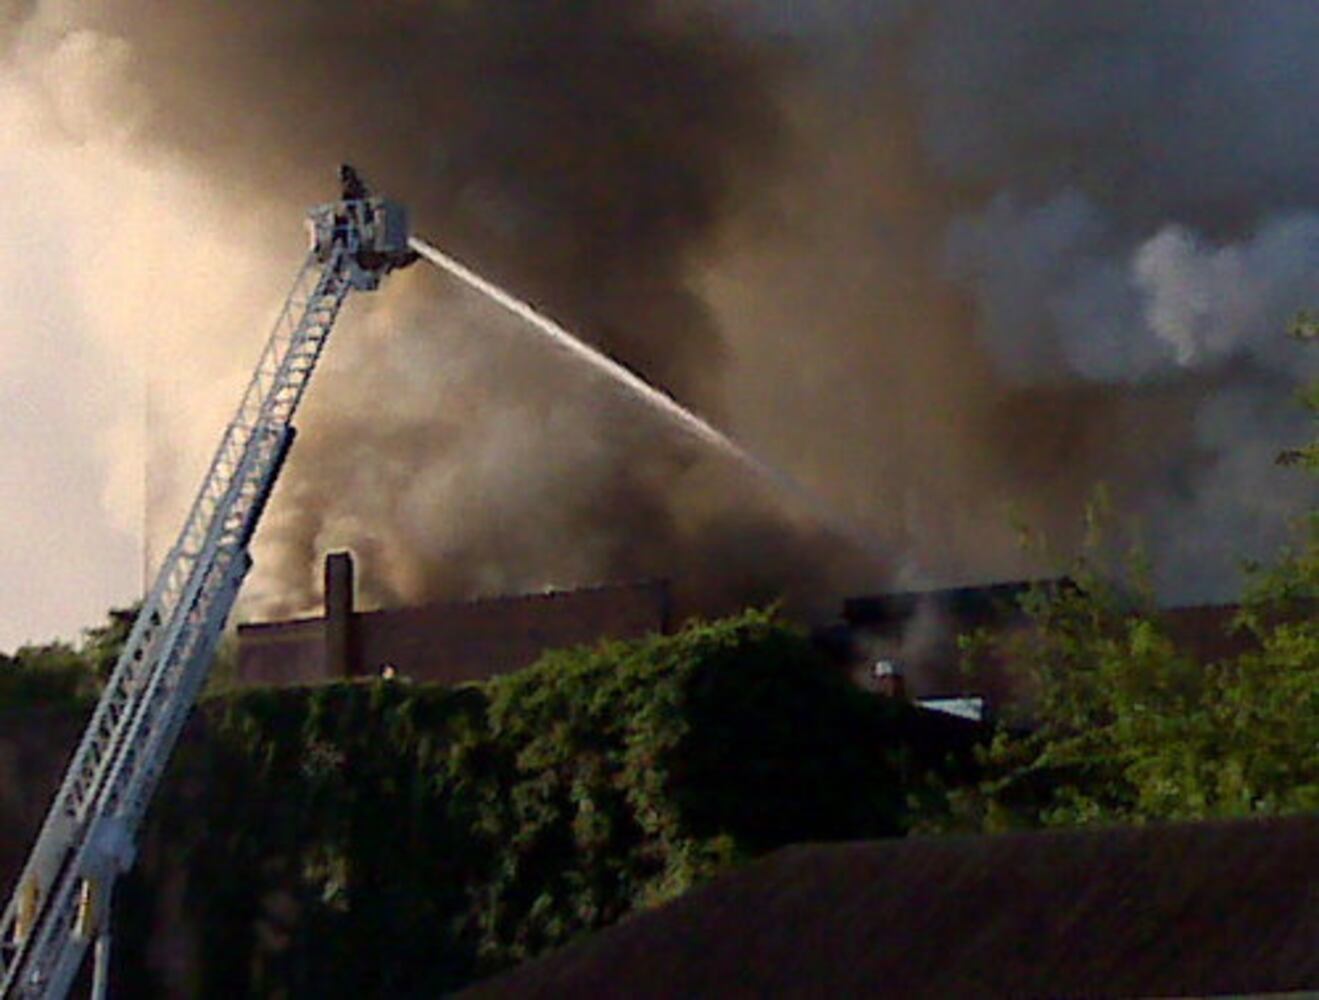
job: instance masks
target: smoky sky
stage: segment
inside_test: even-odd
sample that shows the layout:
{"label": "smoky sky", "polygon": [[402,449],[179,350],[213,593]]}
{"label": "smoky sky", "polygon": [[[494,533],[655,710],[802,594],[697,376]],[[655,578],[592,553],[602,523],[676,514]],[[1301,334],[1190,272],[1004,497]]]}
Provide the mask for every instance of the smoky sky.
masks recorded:
{"label": "smoky sky", "polygon": [[[1063,553],[1076,543],[1084,502],[1101,481],[1143,526],[1169,600],[1224,598],[1238,587],[1237,557],[1266,555],[1313,493],[1302,478],[1275,467],[1271,456],[1306,430],[1290,397],[1314,361],[1281,334],[1292,312],[1319,299],[1319,182],[1315,178],[1318,11],[1311,3],[936,2],[811,5],[755,0],[356,4],[112,0],[3,7],[10,50],[113,65],[95,76],[95,117],[123,129],[126,155],[201,177],[238,218],[286,219],[332,193],[335,165],[353,161],[376,187],[409,203],[419,233],[544,309],[786,469],[880,541],[893,558],[877,567],[810,519],[657,425],[616,392],[528,342],[512,322],[417,267],[346,318],[309,402],[298,444],[262,532],[253,600],[266,611],[304,610],[314,601],[319,555],[341,544],[360,552],[369,600],[393,601],[662,574],[713,607],[788,593],[819,614],[847,591],[1007,578],[1051,569],[1019,552],[1015,523],[1046,530]],[[274,238],[231,251],[257,268],[278,267]]]}
{"label": "smoky sky", "polygon": [[731,42],[727,28],[711,17],[657,3],[545,2],[364,4],[340,2],[248,3],[170,3],[145,18],[140,2],[89,3],[78,23],[129,41],[132,53],[127,94],[146,140],[194,158],[227,182],[263,198],[276,194],[314,204],[333,191],[332,172],[341,159],[359,164],[377,188],[405,193],[417,226],[605,344],[671,390],[715,400],[719,341],[701,304],[684,290],[682,267],[691,248],[700,246],[755,163],[773,152],[772,67]]}
{"label": "smoky sky", "polygon": [[[166,155],[182,155],[257,201],[323,200],[335,163],[356,162],[380,190],[405,193],[418,229],[547,310],[712,419],[721,417],[722,338],[708,309],[687,285],[690,260],[772,163],[777,148],[776,61],[735,37],[729,25],[693,6],[583,3],[419,4],[384,9],[345,4],[178,5],[145,22],[137,4],[89,5],[78,26],[127,41],[130,51],[120,98],[144,143]],[[738,550],[681,519],[675,496],[697,455],[595,386],[596,399],[575,408],[572,383],[556,386],[544,356],[499,352],[500,365],[481,365],[487,407],[507,407],[455,429],[446,418],[454,402],[432,396],[439,379],[399,388],[389,357],[361,358],[351,375],[330,379],[332,396],[353,406],[313,410],[327,432],[307,435],[274,514],[274,565],[286,580],[275,605],[304,603],[328,523],[340,523],[344,479],[360,483],[349,543],[394,567],[383,597],[461,593],[652,574],[683,575],[672,555],[695,546]],[[795,526],[750,496],[740,506],[744,530],[783,536],[772,557],[749,545],[728,566],[734,576],[816,580],[818,530]],[[576,460],[572,440],[599,439],[607,427],[614,441]],[[703,570],[690,589],[704,593],[736,592]],[[457,531],[398,524],[404,516],[422,522],[445,516]],[[447,472],[460,464],[486,472],[456,484]],[[403,287],[439,295],[440,283],[413,279]],[[386,350],[404,368],[412,349],[394,343]],[[431,356],[432,372],[453,360]],[[576,414],[559,431],[559,412]]]}

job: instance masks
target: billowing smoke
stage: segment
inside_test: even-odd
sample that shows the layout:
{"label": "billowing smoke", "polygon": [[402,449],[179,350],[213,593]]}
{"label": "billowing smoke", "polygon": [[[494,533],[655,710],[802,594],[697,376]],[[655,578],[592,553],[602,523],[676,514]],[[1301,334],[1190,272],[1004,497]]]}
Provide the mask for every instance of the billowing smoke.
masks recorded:
{"label": "billowing smoke", "polygon": [[137,0],[82,4],[81,25],[129,42],[132,56],[124,93],[143,139],[196,160],[212,175],[261,199],[285,198],[299,205],[325,199],[334,167],[342,158],[361,164],[378,188],[405,193],[419,227],[505,283],[602,340],[662,384],[709,403],[717,397],[719,343],[704,308],[684,287],[687,254],[704,241],[747,169],[772,150],[774,117],[767,69],[728,40],[727,31],[708,18],[666,12],[669,5],[576,0],[567,5],[525,1],[497,4],[226,3],[184,2],[148,18]]}
{"label": "billowing smoke", "polygon": [[[139,3],[64,5],[36,18],[28,35],[57,49],[72,37],[110,39],[126,54],[102,99],[152,157],[185,162],[248,201],[250,209],[295,219],[304,204],[330,196],[332,171],[341,158],[358,162],[378,188],[405,195],[420,229],[563,320],[710,417],[720,418],[721,341],[708,309],[688,287],[690,258],[771,161],[776,148],[775,67],[710,14],[663,5],[570,4],[414,5],[387,10],[359,5],[179,4],[160,17],[143,18]],[[251,595],[272,611],[306,606],[315,594],[317,556],[326,546],[348,544],[367,557],[368,600],[446,596],[659,574],[683,577],[683,553],[721,553],[679,586],[700,603],[778,589],[777,579],[813,592],[839,543],[734,469],[723,469],[658,421],[508,327],[496,314],[433,276],[413,274],[391,283],[389,297],[367,307],[367,322],[342,330],[304,421],[305,432],[271,514]],[[725,512],[702,497],[714,489],[738,507],[738,531],[713,531]],[[245,253],[271,260],[265,240]],[[747,544],[747,536],[777,537],[775,545]]]}
{"label": "billowing smoke", "polygon": [[[897,552],[911,554],[912,581],[981,579],[1012,572],[1008,520],[1047,530],[1064,553],[1074,541],[1082,507],[1098,480],[1115,487],[1120,509],[1139,518],[1170,599],[1224,598],[1238,586],[1237,558],[1269,553],[1314,489],[1303,478],[1273,466],[1277,446],[1307,433],[1292,392],[1319,360],[1282,335],[1293,312],[1319,299],[1319,183],[1312,172],[1319,112],[1310,99],[1319,74],[1306,52],[1319,27],[1319,11],[1309,4],[983,3],[948,0],[932,4],[879,4],[815,17],[797,6],[737,4],[743,15],[759,11],[762,31],[803,41],[818,64],[811,80],[786,98],[801,141],[777,202],[747,226],[748,243],[723,259],[711,292],[731,341],[734,412],[750,436],[819,453],[835,444],[849,454],[823,455],[815,476],[860,510],[872,502],[909,516],[879,521]],[[780,405],[797,392],[826,416],[827,435],[800,429],[802,407]],[[807,327],[791,351],[762,360],[762,344]],[[757,384],[778,384],[774,410],[755,400]]]}
{"label": "billowing smoke", "polygon": [[[298,447],[265,525],[253,597],[270,610],[311,604],[320,552],[341,544],[359,550],[376,600],[452,595],[665,574],[686,582],[695,603],[813,593],[824,608],[843,590],[1000,578],[1041,570],[1017,551],[1014,520],[1049,531],[1065,551],[1095,483],[1110,483],[1123,509],[1142,516],[1170,597],[1224,596],[1236,588],[1235,558],[1269,551],[1304,498],[1305,481],[1272,465],[1272,453],[1304,432],[1289,395],[1312,360],[1281,336],[1290,312],[1319,300],[1319,110],[1311,48],[1319,13],[1310,3],[906,2],[790,5],[764,0],[693,0],[689,3],[228,3],[65,0],[0,8],[12,64],[36,76],[62,129],[168,178],[159,212],[204,205],[198,235],[232,301],[225,327],[244,330],[274,298],[300,208],[327,197],[338,161],[356,161],[378,187],[409,202],[421,232],[633,366],[841,507],[888,546],[894,561],[883,574],[806,516],[698,451],[435,274],[413,269],[347,318],[309,402]],[[162,416],[163,457],[205,451],[254,343],[209,336],[198,354],[171,353],[194,374],[158,391],[160,413],[186,409],[186,431]],[[155,464],[171,498],[191,487],[191,467],[164,458]],[[202,269],[202,250],[189,246],[175,262]]]}
{"label": "billowing smoke", "polygon": [[947,263],[978,305],[976,331],[1006,380],[1019,384],[1101,386],[1154,424],[1153,401],[1181,394],[1192,399],[1184,431],[1156,444],[1148,430],[1126,443],[1131,452],[1155,450],[1161,469],[1135,480],[1114,469],[1145,521],[1167,586],[1181,597],[1223,596],[1237,583],[1232,563],[1245,555],[1264,555],[1285,536],[1287,520],[1314,493],[1304,480],[1272,466],[1274,446],[1305,434],[1304,419],[1290,392],[1317,360],[1281,335],[1294,313],[1319,299],[1319,184],[1307,165],[1319,150],[1312,93],[1317,74],[1305,51],[1319,29],[1319,10],[1308,4],[1193,5],[1020,3],[1013,18],[962,2],[946,4],[931,20],[917,69],[928,149],[943,174],[979,193],[948,230]]}

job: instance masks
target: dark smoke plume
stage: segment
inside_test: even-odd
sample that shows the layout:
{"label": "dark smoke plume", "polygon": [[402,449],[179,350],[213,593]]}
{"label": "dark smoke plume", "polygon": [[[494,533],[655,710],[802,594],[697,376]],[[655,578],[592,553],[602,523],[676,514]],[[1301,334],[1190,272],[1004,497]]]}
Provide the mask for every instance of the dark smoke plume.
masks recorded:
{"label": "dark smoke plume", "polygon": [[[1114,487],[1119,509],[1140,515],[1169,599],[1223,598],[1238,587],[1237,557],[1268,555],[1314,490],[1305,480],[1272,465],[1277,444],[1305,434],[1305,419],[1291,395],[1317,360],[1282,336],[1292,312],[1319,299],[1319,178],[1311,169],[1319,141],[1319,65],[1307,55],[1319,33],[1319,7],[1283,0],[1242,4],[953,0],[849,5],[843,10],[727,0],[766,34],[800,42],[816,61],[810,85],[789,91],[799,158],[771,209],[792,231],[783,240],[761,239],[722,264],[735,276],[717,287],[731,344],[730,386],[745,435],[811,449],[822,437],[801,428],[800,407],[765,408],[737,398],[765,379],[808,392],[832,435],[851,451],[815,477],[852,501],[910,514],[880,521],[898,552],[916,553],[925,579],[974,580],[1012,568],[1004,509],[1054,537],[1064,552],[1074,541],[1084,501],[1100,480]],[[750,346],[808,324],[817,335],[789,357],[761,360]],[[747,285],[762,293],[744,323]]]}
{"label": "dark smoke plume", "polygon": [[[254,204],[289,214],[332,194],[332,168],[343,159],[362,165],[377,188],[406,198],[418,229],[534,302],[707,416],[720,418],[722,343],[708,309],[687,286],[691,261],[775,152],[778,115],[772,95],[777,67],[709,13],[666,4],[566,3],[178,3],[159,10],[120,0],[72,6],[64,32],[91,31],[128,43],[120,110],[142,142],[169,156],[183,156]],[[681,555],[695,546],[724,553],[686,583],[693,602],[744,596],[740,580],[777,594],[782,581],[817,580],[817,530],[792,525],[743,485],[739,533],[780,536],[772,552],[726,540],[679,512],[682,481],[701,456],[606,387],[556,370],[557,361],[478,308],[473,325],[493,332],[484,344],[465,342],[458,326],[424,304],[446,295],[449,311],[476,308],[433,277],[407,276],[375,310],[388,315],[391,335],[369,346],[340,342],[265,533],[274,544],[264,560],[276,608],[308,604],[319,551],[329,544],[351,544],[379,563],[366,571],[381,600],[442,596],[655,574],[685,576]]]}
{"label": "dark smoke plume", "polygon": [[[1017,549],[1013,518],[1072,544],[1085,500],[1099,481],[1112,485],[1120,508],[1141,514],[1170,598],[1224,597],[1236,588],[1235,557],[1267,554],[1307,495],[1305,482],[1270,462],[1304,427],[1288,396],[1312,362],[1280,335],[1291,310],[1319,302],[1319,64],[1312,59],[1319,9],[1307,2],[859,2],[807,5],[758,0],[360,4],[75,1],[2,20],[7,36],[95,34],[122,44],[105,109],[157,156],[189,162],[254,210],[282,219],[325,197],[339,160],[358,162],[376,186],[410,202],[419,230],[718,421],[864,524],[894,552],[888,582],[911,587],[1039,572]],[[696,453],[611,391],[527,343],[512,324],[417,268],[401,276],[334,347],[264,534],[267,606],[310,604],[323,548],[349,543],[368,558],[381,601],[592,581],[611,576],[672,574],[711,604],[792,591],[829,604],[840,592],[885,582],[835,538]]]}
{"label": "dark smoke plume", "polygon": [[569,319],[664,385],[709,404],[716,398],[719,342],[704,308],[684,288],[686,256],[703,242],[747,170],[772,148],[774,121],[767,68],[745,54],[711,18],[665,13],[666,4],[575,0],[564,5],[522,0],[497,4],[300,2],[180,2],[149,10],[138,0],[85,3],[79,24],[130,42],[132,97],[146,94],[145,107],[135,108],[142,138],[194,158],[219,179],[263,199],[278,197],[300,204],[325,200],[338,161],[361,163],[378,189],[404,193],[418,227],[551,311]]}

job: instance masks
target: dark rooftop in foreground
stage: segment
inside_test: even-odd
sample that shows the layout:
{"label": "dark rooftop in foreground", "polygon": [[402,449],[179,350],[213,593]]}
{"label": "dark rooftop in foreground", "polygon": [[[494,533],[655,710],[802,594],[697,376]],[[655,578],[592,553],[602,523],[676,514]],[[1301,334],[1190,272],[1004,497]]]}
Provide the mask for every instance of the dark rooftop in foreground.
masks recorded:
{"label": "dark rooftop in foreground", "polygon": [[930,838],[785,848],[657,910],[646,912],[466,991],[469,997],[1020,996],[1202,996],[1319,990],[1319,816],[1297,818],[993,836]]}

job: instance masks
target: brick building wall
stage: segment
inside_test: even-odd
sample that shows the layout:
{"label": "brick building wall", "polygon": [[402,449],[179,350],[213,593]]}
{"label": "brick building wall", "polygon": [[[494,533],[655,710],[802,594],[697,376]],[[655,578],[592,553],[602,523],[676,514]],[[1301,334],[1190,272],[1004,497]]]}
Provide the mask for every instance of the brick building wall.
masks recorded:
{"label": "brick building wall", "polygon": [[247,684],[293,684],[377,674],[387,666],[411,680],[451,683],[480,680],[528,666],[549,649],[667,632],[670,625],[669,589],[663,580],[365,612],[353,610],[353,565],[347,553],[335,553],[326,559],[325,613],[320,617],[239,626],[237,680]]}

